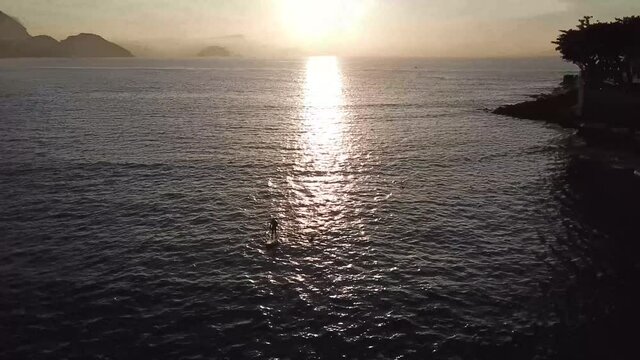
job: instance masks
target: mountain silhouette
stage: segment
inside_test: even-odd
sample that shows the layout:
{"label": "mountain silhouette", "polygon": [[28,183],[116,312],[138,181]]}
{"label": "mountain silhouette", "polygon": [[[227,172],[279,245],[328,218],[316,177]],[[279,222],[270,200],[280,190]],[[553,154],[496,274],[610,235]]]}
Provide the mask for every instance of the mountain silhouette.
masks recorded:
{"label": "mountain silhouette", "polygon": [[23,40],[27,39],[31,37],[28,33],[26,29],[19,21],[1,11],[0,12],[0,41],[13,40]]}
{"label": "mountain silhouette", "polygon": [[209,46],[204,49],[198,53],[199,58],[200,57],[227,57],[231,55],[229,51],[229,50],[224,47],[220,46]]}
{"label": "mountain silhouette", "polygon": [[133,56],[129,51],[118,45],[108,41],[98,35],[93,34],[83,33],[74,36],[70,36],[66,39],[59,42],[48,35],[31,36],[23,25],[14,18],[1,11],[0,12],[0,58],[17,57],[131,57]]}
{"label": "mountain silhouette", "polygon": [[98,35],[87,33],[82,33],[74,36],[70,36],[66,39],[61,41],[60,44],[63,55],[71,57],[132,57],[133,55],[129,51],[114,43],[108,41]]}

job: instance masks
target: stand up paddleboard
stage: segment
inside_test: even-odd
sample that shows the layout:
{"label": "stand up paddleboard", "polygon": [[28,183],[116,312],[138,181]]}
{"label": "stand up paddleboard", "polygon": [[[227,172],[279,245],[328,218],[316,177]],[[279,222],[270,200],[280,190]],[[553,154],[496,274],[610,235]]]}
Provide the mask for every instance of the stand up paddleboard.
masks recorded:
{"label": "stand up paddleboard", "polygon": [[271,239],[271,238],[270,234],[264,236],[265,247],[268,249],[272,249],[278,246],[279,244],[278,237],[274,238],[276,239]]}

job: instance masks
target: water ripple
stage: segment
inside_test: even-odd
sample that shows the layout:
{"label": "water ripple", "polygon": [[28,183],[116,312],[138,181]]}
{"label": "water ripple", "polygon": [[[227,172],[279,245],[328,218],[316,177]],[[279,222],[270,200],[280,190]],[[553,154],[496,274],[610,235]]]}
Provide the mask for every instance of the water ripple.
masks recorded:
{"label": "water ripple", "polygon": [[[153,60],[98,64],[85,71],[51,60],[50,66],[0,68],[2,82],[0,138],[0,327],[4,339],[0,354],[7,358],[69,357],[140,358],[375,358],[489,358],[497,354],[517,355],[522,347],[532,356],[553,357],[554,346],[541,333],[559,326],[558,313],[550,310],[546,289],[565,287],[552,270],[558,264],[548,245],[565,236],[567,223],[558,213],[574,206],[561,181],[567,161],[561,151],[562,131],[538,124],[501,118],[475,109],[518,99],[512,91],[533,77],[535,86],[554,86],[558,69],[522,72],[501,69],[475,72],[471,66],[454,71],[430,62],[416,71],[404,64],[316,58],[306,61],[254,61],[159,64]],[[264,247],[269,217],[277,216],[281,224],[281,245],[273,250]],[[575,255],[574,250],[553,244],[561,254]],[[568,223],[580,223],[579,214],[568,212]],[[425,77],[424,66],[436,66]]]}

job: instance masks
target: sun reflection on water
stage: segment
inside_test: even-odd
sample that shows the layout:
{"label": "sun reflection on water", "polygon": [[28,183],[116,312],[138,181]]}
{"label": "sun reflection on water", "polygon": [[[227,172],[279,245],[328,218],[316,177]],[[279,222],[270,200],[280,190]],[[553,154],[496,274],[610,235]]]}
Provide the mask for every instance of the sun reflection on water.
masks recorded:
{"label": "sun reflection on water", "polygon": [[301,153],[296,163],[296,170],[287,180],[292,195],[289,199],[295,215],[297,225],[302,233],[318,233],[332,226],[331,222],[340,216],[344,207],[345,176],[344,172],[348,157],[348,147],[346,143],[345,115],[342,76],[338,59],[334,57],[310,57],[307,62],[302,90],[304,100],[300,103],[299,146]]}
{"label": "sun reflection on water", "polygon": [[304,87],[303,124],[306,141],[305,145],[306,149],[307,160],[314,162],[315,170],[322,171],[338,170],[343,159],[343,133],[344,129],[343,118],[343,93],[342,78],[337,57],[311,57],[307,62],[305,83]]}

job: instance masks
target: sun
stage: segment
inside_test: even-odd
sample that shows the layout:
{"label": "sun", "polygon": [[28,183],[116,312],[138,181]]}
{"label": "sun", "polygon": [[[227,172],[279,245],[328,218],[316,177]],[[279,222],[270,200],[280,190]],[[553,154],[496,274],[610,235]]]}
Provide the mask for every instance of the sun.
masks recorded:
{"label": "sun", "polygon": [[281,0],[281,17],[282,23],[288,35],[294,40],[302,44],[311,45],[339,39],[342,37],[351,36],[356,30],[361,21],[366,10],[366,0]]}

